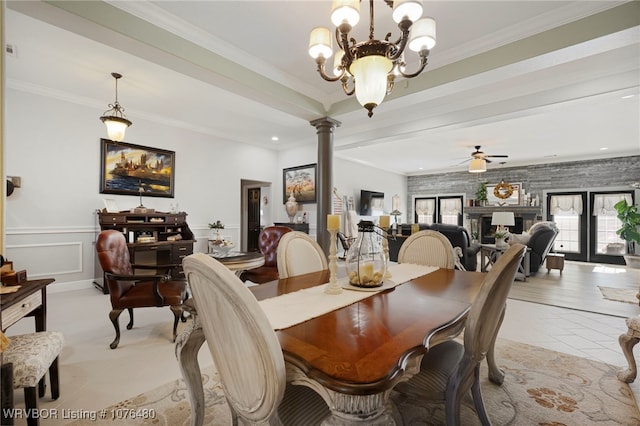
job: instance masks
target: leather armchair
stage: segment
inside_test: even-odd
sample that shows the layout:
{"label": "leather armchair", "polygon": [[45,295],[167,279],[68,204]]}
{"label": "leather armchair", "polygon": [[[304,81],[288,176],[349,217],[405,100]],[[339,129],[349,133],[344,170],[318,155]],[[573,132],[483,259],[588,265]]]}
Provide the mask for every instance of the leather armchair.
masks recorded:
{"label": "leather armchair", "polygon": [[530,273],[535,274],[543,263],[547,255],[551,250],[556,237],[557,237],[558,232],[557,228],[541,226],[532,234],[526,245],[531,249],[529,256],[530,256]]}
{"label": "leather armchair", "polygon": [[265,262],[263,266],[243,272],[239,278],[243,281],[249,280],[252,282],[260,284],[279,279],[277,264],[277,249],[280,239],[284,234],[293,231],[289,228],[284,226],[268,226],[261,231],[259,236],[258,245],[260,251],[265,257]]}
{"label": "leather armchair", "polygon": [[[129,251],[123,234],[115,230],[105,230],[99,234],[96,243],[97,255],[101,266],[105,274],[105,280],[109,290],[112,308],[109,317],[115,329],[116,337],[110,345],[112,350],[118,346],[120,338],[119,317],[123,310],[128,309],[130,319],[126,329],[131,329],[133,325],[133,309],[145,307],[160,307],[169,306],[174,315],[173,334],[174,342],[176,337],[177,324],[183,313],[183,304],[187,297],[187,281],[172,280],[167,272],[180,265],[134,265],[130,263]],[[134,269],[151,269],[156,270],[156,275],[134,275]],[[164,274],[157,274],[157,270],[165,269]]]}

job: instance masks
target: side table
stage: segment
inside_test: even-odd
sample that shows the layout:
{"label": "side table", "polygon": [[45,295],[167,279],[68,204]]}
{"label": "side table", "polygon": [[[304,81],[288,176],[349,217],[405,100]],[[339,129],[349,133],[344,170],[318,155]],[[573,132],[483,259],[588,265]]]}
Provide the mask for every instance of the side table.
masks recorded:
{"label": "side table", "polygon": [[559,270],[561,275],[564,267],[564,254],[556,253],[549,253],[546,257],[546,263],[547,273],[549,273],[551,269],[555,269]]}
{"label": "side table", "polygon": [[[494,244],[481,244],[480,250],[481,258],[481,272],[487,272],[490,268],[497,260],[509,247],[499,248]],[[531,249],[527,247],[523,261],[519,265],[516,275],[516,279],[521,279],[525,282],[530,275],[530,253]]]}

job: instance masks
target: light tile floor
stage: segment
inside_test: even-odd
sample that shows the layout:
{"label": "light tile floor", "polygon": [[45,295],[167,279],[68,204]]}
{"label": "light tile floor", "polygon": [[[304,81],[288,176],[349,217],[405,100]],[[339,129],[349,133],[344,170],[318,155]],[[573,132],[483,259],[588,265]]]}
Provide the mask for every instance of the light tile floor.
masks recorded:
{"label": "light tile floor", "polygon": [[[48,329],[62,331],[65,336],[65,345],[60,359],[61,397],[56,401],[50,401],[49,392],[40,402],[40,409],[98,410],[181,377],[175,357],[171,336],[172,315],[169,310],[152,308],[136,310],[135,328],[127,331],[124,326],[128,317],[124,312],[121,319],[122,335],[120,346],[114,351],[107,347],[113,338],[113,329],[108,319],[109,297],[92,288],[60,292],[50,291],[48,295]],[[561,308],[509,299],[506,314],[499,337],[596,360],[620,367],[628,366],[616,339],[627,330],[624,318]],[[8,335],[33,332],[33,320],[26,317],[8,330]],[[208,349],[204,346],[199,355],[200,364],[204,367],[212,363]],[[65,425],[70,420],[58,418],[40,421],[43,426]],[[640,405],[640,378],[631,387]],[[24,407],[22,392],[16,393],[16,406]],[[16,426],[27,424],[22,420],[16,420]],[[638,344],[634,351],[640,362]]]}

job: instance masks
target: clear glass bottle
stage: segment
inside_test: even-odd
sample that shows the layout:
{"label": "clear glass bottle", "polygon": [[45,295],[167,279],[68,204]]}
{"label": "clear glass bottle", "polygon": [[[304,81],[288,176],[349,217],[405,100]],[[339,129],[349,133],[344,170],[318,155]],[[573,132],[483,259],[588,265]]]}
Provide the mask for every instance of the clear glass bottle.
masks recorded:
{"label": "clear glass bottle", "polygon": [[359,287],[377,287],[382,285],[387,266],[387,261],[383,251],[381,240],[382,237],[380,233],[376,231],[376,227],[372,221],[360,221],[358,225],[358,236],[356,240],[350,247],[346,255],[346,268],[350,284]]}

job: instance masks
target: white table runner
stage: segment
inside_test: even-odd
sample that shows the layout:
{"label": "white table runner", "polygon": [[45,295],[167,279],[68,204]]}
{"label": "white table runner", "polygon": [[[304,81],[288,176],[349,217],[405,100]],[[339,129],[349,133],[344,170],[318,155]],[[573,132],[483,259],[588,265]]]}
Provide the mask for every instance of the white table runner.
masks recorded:
{"label": "white table runner", "polygon": [[[284,329],[354,303],[376,294],[380,292],[350,290],[346,289],[340,294],[334,295],[323,293],[328,283],[310,288],[259,301],[260,305],[266,314],[274,330]],[[398,264],[390,267],[391,279],[394,283],[393,287],[423,275],[436,271],[438,267],[410,264]],[[337,280],[341,286],[349,281],[346,277]],[[390,288],[385,286],[381,291]]]}

